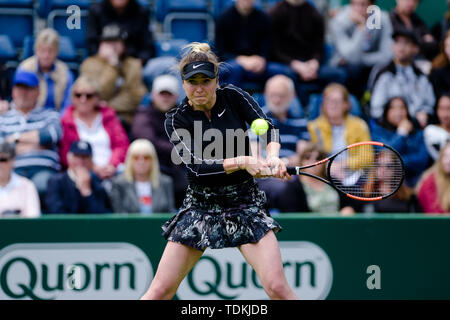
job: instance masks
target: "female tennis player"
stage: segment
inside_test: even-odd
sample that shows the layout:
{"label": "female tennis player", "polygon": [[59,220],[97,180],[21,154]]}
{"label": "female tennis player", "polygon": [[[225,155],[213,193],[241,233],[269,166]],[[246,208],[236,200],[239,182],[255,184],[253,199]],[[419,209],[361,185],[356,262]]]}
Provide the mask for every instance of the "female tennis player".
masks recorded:
{"label": "female tennis player", "polygon": [[[199,259],[206,248],[217,249],[227,247],[237,247],[257,274],[265,291],[271,299],[298,299],[288,284],[284,273],[280,250],[274,233],[281,230],[281,226],[267,212],[265,194],[258,188],[254,178],[268,175],[283,179],[290,178],[285,165],[279,158],[280,143],[273,125],[250,95],[241,89],[231,85],[219,86],[218,77],[219,61],[208,44],[195,42],[188,45],[179,65],[186,97],[179,106],[166,113],[166,130],[180,157],[186,166],[189,184],[184,202],[178,213],[163,225],[163,235],[168,241],[152,283],[142,299],[171,299],[175,294],[180,283]],[[230,139],[225,138],[230,129],[234,132],[247,131],[247,124],[258,118],[265,118],[269,124],[267,135],[267,159],[259,159],[251,156],[248,136],[244,135],[244,146],[237,144],[231,151],[226,148],[230,143]],[[222,141],[223,150],[217,150],[215,156],[206,156],[210,144],[212,140],[207,133],[209,129],[228,141]],[[194,138],[189,140],[187,133]],[[222,151],[224,155],[216,155]]]}

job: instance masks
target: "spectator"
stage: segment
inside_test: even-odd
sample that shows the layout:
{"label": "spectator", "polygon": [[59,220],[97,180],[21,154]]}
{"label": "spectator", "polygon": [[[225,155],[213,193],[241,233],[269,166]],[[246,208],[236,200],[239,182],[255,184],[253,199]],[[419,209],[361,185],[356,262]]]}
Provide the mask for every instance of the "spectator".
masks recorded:
{"label": "spectator", "polygon": [[35,54],[20,63],[19,69],[23,69],[37,74],[39,78],[39,86],[40,92],[38,102],[40,106],[58,111],[62,115],[66,107],[71,104],[70,97],[70,89],[73,83],[74,79],[73,75],[66,63],[57,58],[59,51],[59,35],[54,29],[48,28],[40,32],[36,39],[34,47]]}
{"label": "spectator", "polygon": [[433,86],[435,94],[437,99],[443,94],[450,91],[450,29],[447,33],[445,38],[442,43],[441,50],[440,54],[434,59],[432,63],[432,67],[430,75],[430,80]]}
{"label": "spectator", "polygon": [[3,140],[4,141],[0,141],[0,217],[12,216],[27,217],[39,217],[41,213],[40,208],[40,203],[38,193],[33,183],[25,177],[20,176],[13,172],[15,153],[15,149],[14,145]]}
{"label": "spectator", "polygon": [[349,114],[350,106],[349,97],[349,93],[345,87],[339,84],[330,84],[325,89],[323,95],[323,100],[321,114],[318,118],[308,123],[308,130],[311,136],[311,140],[328,154],[339,151],[348,145],[354,143],[371,140],[369,129],[366,123],[360,118]]}
{"label": "spectator", "polygon": [[414,33],[418,40],[421,54],[426,59],[431,61],[437,53],[438,49],[438,44],[423,21],[415,12],[420,0],[396,0],[396,5],[390,13],[390,17],[394,32],[401,30],[408,30]]}
{"label": "spectator", "polygon": [[273,56],[273,60],[279,62],[276,72],[284,74],[296,81],[296,90],[303,105],[308,104],[309,93],[321,91],[324,85],[330,82],[337,82],[344,83],[346,75],[344,71],[332,66],[322,64],[324,56],[324,48],[325,28],[324,19],[313,5],[305,0],[283,0],[276,3],[270,12],[271,24]]}
{"label": "spectator", "polygon": [[62,132],[60,122],[60,116],[56,111],[49,109],[44,109],[37,106],[39,94],[39,79],[34,73],[19,69],[15,74],[13,82],[11,110],[4,114],[0,115],[0,137],[4,137],[8,142],[16,144],[16,152],[17,156],[14,165],[14,169],[16,173],[29,179],[34,183],[38,191],[41,201],[44,199],[45,192],[47,188],[47,182],[51,175],[60,169],[59,157],[57,150],[57,146],[61,138]]}
{"label": "spectator", "polygon": [[[125,46],[127,55],[137,58],[141,61],[142,75],[146,84],[150,87],[155,77],[161,74],[170,72],[172,67],[177,64],[176,58],[166,56],[156,57],[156,50],[153,35],[151,30],[150,11],[140,4],[138,0],[104,0],[92,4],[88,14],[87,28],[86,33],[89,55],[94,55],[98,52],[103,28],[107,25],[114,23],[119,25],[121,29],[127,36]],[[179,85],[181,89],[181,77]]]}
{"label": "spectator", "polygon": [[[414,189],[406,186],[404,182],[399,189],[391,196],[385,199],[369,203],[368,206],[372,206],[372,210],[377,213],[408,213],[423,212],[414,194]],[[369,184],[368,190],[378,191],[382,194],[388,194],[395,190],[392,189],[392,180],[388,178],[394,174],[393,168],[394,164],[394,161],[398,161],[392,152],[382,152],[377,154],[375,159],[376,163],[376,170],[375,172],[377,184]]]}
{"label": "spectator", "polygon": [[450,91],[447,93],[442,95],[438,101],[436,108],[436,113],[438,120],[438,124],[431,124],[427,126],[424,130],[424,136],[425,144],[427,148],[429,154],[435,162],[439,156],[439,152],[443,147],[448,139],[450,139]]}
{"label": "spectator", "polygon": [[100,87],[99,93],[100,99],[106,101],[107,104],[114,109],[121,120],[125,121],[124,127],[129,128],[139,104],[146,92],[146,88],[142,81],[142,68],[139,59],[127,55],[125,51],[125,43],[127,35],[121,31],[117,24],[111,24],[104,27],[98,52],[96,55],[88,58],[83,62],[80,68],[80,73],[89,77],[98,79]]}
{"label": "spectator", "polygon": [[68,165],[67,171],[56,174],[50,178],[48,185],[48,192],[46,198],[46,203],[49,213],[73,214],[78,213],[107,213],[111,212],[108,195],[102,185],[100,180],[92,171],[93,166],[92,157],[92,147],[87,141],[76,141],[71,145],[67,155]]}
{"label": "spectator", "polygon": [[231,6],[219,16],[215,31],[215,45],[219,58],[227,63],[221,69],[220,77],[222,82],[229,83],[241,87],[245,81],[250,81],[262,83],[268,78],[266,70],[271,47],[270,38],[270,21],[267,14],[254,6],[254,0],[236,0],[235,4]]}
{"label": "spectator", "polygon": [[93,150],[94,173],[102,179],[108,179],[113,177],[118,169],[119,165],[123,164],[129,143],[128,138],[114,110],[108,106],[101,104],[100,105],[98,83],[91,78],[84,76],[80,76],[75,82],[73,86],[73,105],[69,106],[61,119],[63,130],[63,137],[60,150],[62,164],[67,167],[68,163],[67,158],[67,154],[72,143],[81,139],[90,143]]}
{"label": "spectator", "polygon": [[155,148],[151,142],[145,139],[139,139],[132,142],[128,150],[125,165],[125,172],[114,178],[110,196],[114,212],[121,213],[139,213],[148,215],[154,213],[171,213],[175,212],[174,198],[172,178],[160,172],[158,158]]}
{"label": "spectator", "polygon": [[450,197],[448,196],[450,193],[450,141],[449,140],[441,151],[438,159],[431,168],[428,169],[423,175],[417,187],[417,194],[419,202],[425,213],[450,213]]}
{"label": "spectator", "polygon": [[[294,118],[290,112],[289,108],[295,98],[295,89],[294,82],[288,77],[284,75],[275,75],[266,82],[264,95],[266,103],[265,109],[268,117],[272,119],[275,126],[279,131],[281,143],[280,157],[289,165],[295,165],[298,161],[296,150],[303,143],[310,139],[307,127],[307,118]],[[258,144],[255,135],[252,140],[252,150],[256,150]]]}
{"label": "spectator", "polygon": [[[346,204],[344,197],[341,198],[338,192],[328,185],[316,179],[300,175],[287,182],[284,189],[280,194],[278,201],[278,206],[282,212],[307,212],[309,211],[317,213],[336,213],[340,212],[344,215],[350,215],[354,213],[354,209]],[[326,157],[326,153],[318,148],[315,144],[308,142],[302,151],[299,155],[299,160],[298,165],[303,166],[312,164]],[[326,165],[316,166],[306,170],[308,173],[325,178],[326,176]]]}
{"label": "spectator", "polygon": [[400,30],[393,33],[394,42],[393,47],[394,58],[390,63],[379,71],[374,81],[372,95],[370,105],[370,115],[374,118],[378,118],[382,116],[383,108],[388,100],[395,96],[405,97],[410,115],[417,120],[422,128],[426,126],[429,116],[433,114],[433,107],[435,103],[435,98],[432,86],[427,77],[414,65],[413,60],[418,51],[418,41],[416,37],[412,32],[405,30]]}
{"label": "spectator", "polygon": [[165,113],[175,107],[179,96],[178,81],[173,75],[161,75],[156,78],[153,84],[151,94],[151,101],[149,106],[138,110],[132,125],[132,137],[147,139],[155,146],[159,160],[161,172],[172,177],[174,185],[174,190],[176,207],[180,207],[185,196],[186,189],[188,184],[184,170],[182,166],[174,164],[171,157],[173,146],[167,135],[164,124],[166,118]]}
{"label": "spectator", "polygon": [[148,60],[155,56],[155,50],[152,33],[149,28],[150,20],[150,13],[148,9],[141,6],[137,0],[104,0],[92,4],[88,13],[86,35],[89,56],[97,54],[100,46],[103,31],[105,26],[115,23],[119,25],[121,29],[127,36],[125,43],[127,54],[133,57],[140,59],[142,66],[146,64]]}
{"label": "spectator", "polygon": [[376,65],[383,65],[388,63],[392,58],[391,46],[392,40],[392,27],[389,16],[386,12],[381,11],[380,22],[380,26],[375,28],[368,24],[368,7],[375,4],[375,0],[351,0],[349,5],[342,8],[336,16],[330,21],[330,32],[332,43],[334,47],[334,53],[330,61],[330,65],[338,66],[345,69],[347,73],[347,86],[350,92],[356,96],[361,97],[365,89],[371,69]]}
{"label": "spectator", "polygon": [[382,142],[391,146],[399,152],[404,162],[405,168],[405,181],[407,186],[413,188],[421,175],[428,166],[429,162],[429,158],[427,150],[425,146],[423,135],[423,131],[411,117],[408,111],[407,101],[400,97],[394,97],[386,103],[381,119],[378,120],[372,119],[370,123],[371,134],[374,141]]}

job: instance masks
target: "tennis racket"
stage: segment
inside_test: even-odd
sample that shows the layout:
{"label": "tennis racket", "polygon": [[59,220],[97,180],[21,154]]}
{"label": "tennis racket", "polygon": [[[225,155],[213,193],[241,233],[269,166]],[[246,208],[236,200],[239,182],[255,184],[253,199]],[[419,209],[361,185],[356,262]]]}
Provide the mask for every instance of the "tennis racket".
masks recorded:
{"label": "tennis racket", "polygon": [[[305,175],[319,180],[329,185],[338,191],[353,199],[364,201],[375,201],[384,199],[392,195],[399,189],[403,182],[405,173],[403,160],[398,152],[390,146],[379,142],[371,141],[350,144],[342,150],[337,152],[331,156],[309,165],[305,166],[288,167],[287,172],[291,175]],[[306,169],[325,164],[326,162],[326,179],[305,171]]]}

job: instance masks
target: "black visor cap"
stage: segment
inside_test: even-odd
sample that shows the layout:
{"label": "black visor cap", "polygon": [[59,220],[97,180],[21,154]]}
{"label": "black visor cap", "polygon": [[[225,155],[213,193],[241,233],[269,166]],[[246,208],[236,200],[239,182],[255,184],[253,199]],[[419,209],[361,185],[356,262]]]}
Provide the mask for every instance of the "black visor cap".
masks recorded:
{"label": "black visor cap", "polygon": [[193,62],[188,64],[183,68],[183,72],[182,76],[183,80],[187,80],[193,76],[197,74],[203,74],[209,78],[213,79],[216,78],[215,67],[213,63],[205,61],[196,61],[198,62]]}

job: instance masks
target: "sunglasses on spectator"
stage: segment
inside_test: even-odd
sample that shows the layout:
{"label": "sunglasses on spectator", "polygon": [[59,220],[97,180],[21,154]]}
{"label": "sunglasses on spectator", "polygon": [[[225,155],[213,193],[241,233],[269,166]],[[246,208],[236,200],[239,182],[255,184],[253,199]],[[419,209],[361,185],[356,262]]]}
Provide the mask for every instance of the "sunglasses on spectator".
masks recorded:
{"label": "sunglasses on spectator", "polygon": [[10,158],[6,157],[0,157],[0,162],[7,162],[11,160]]}
{"label": "sunglasses on spectator", "polygon": [[150,160],[152,157],[149,155],[132,155],[133,160],[137,161],[138,160],[141,158],[143,158],[145,160]]}
{"label": "sunglasses on spectator", "polygon": [[85,95],[86,99],[90,99],[94,97],[97,94],[93,93],[89,93],[75,92],[74,95],[76,98],[80,98]]}

